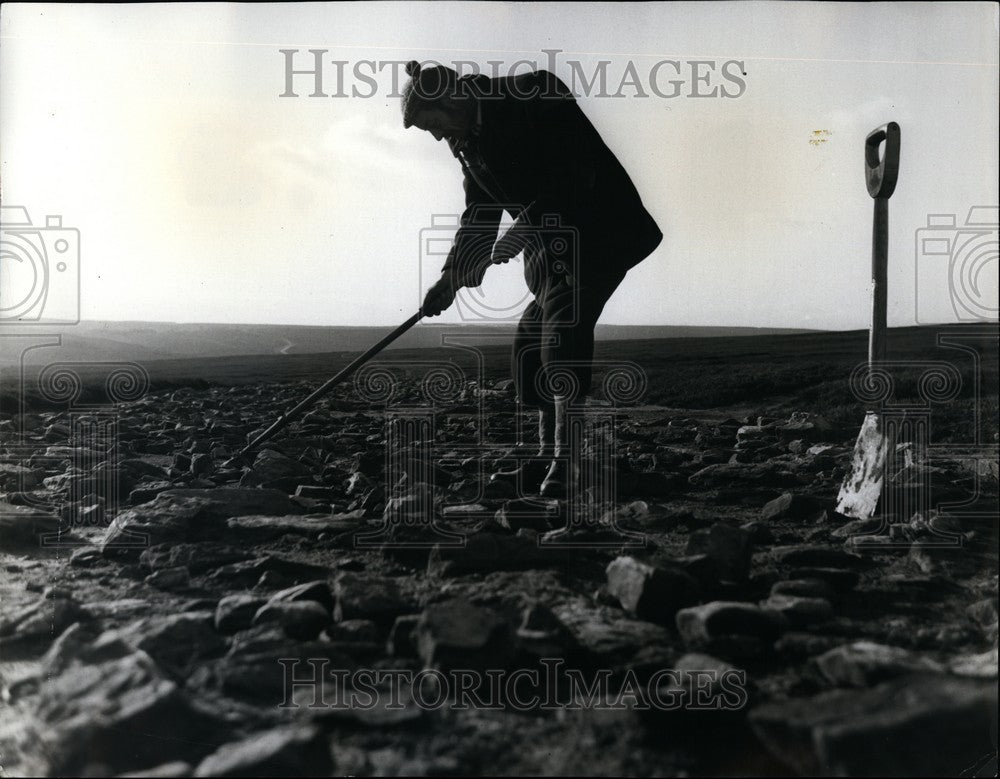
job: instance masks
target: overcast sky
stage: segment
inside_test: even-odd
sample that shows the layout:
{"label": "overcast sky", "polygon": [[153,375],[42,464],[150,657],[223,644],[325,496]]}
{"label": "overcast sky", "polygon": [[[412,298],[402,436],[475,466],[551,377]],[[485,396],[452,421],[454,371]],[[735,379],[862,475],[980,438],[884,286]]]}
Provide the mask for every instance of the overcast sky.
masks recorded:
{"label": "overcast sky", "polygon": [[[605,60],[610,94],[632,67],[640,82],[616,98],[576,90],[582,108],[626,167],[666,237],[656,252],[630,273],[604,312],[605,323],[774,326],[844,329],[867,327],[872,205],[864,184],[863,147],[867,132],[892,119],[902,126],[902,168],[890,208],[890,325],[955,320],[949,296],[949,253],[918,257],[918,233],[930,214],[953,214],[962,226],[971,207],[998,204],[998,6],[988,3],[841,4],[831,3],[520,4],[454,3],[67,5],[3,4],[0,31],[0,178],[4,206],[25,206],[36,226],[52,213],[80,232],[81,313],[85,319],[323,324],[396,324],[414,312],[443,258],[420,256],[434,215],[456,214],[463,206],[460,168],[443,143],[402,123],[390,65],[375,75],[375,87],[351,74],[359,61],[471,61],[506,72],[519,59],[547,67],[546,49],[559,49],[554,70],[568,84],[577,73],[590,78]],[[294,76],[295,97],[283,97],[286,76],[283,49],[297,49],[295,68],[312,67],[311,49],[324,49],[324,91],[337,91],[336,60],[345,61],[342,97],[312,97],[312,76]],[[519,262],[492,269],[484,289],[487,306],[512,309],[526,294]],[[973,251],[981,296],[997,284],[996,225],[975,228],[987,238]],[[744,86],[722,77],[722,66],[733,59],[743,67]],[[709,60],[707,81],[694,85],[690,60]],[[680,75],[668,65],[650,74],[662,59],[680,62]]]}

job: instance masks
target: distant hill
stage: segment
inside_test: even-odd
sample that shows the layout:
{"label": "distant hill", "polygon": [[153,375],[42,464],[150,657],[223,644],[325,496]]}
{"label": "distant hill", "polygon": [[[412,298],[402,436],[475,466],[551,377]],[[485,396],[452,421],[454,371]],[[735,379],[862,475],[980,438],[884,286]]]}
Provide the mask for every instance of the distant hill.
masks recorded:
{"label": "distant hill", "polygon": [[[675,409],[725,408],[730,416],[753,418],[760,415],[785,416],[793,410],[813,411],[847,426],[858,425],[866,410],[852,391],[849,376],[867,359],[868,331],[857,330],[728,337],[675,337],[604,340],[597,344],[594,392],[600,398],[609,366],[637,365],[645,377],[640,402]],[[998,382],[997,325],[984,338],[984,327],[958,324],[889,329],[886,349],[892,360],[896,400],[911,405],[920,386],[940,393],[943,387],[920,378],[926,366],[953,365],[959,374],[959,397],[935,405],[935,434],[941,423],[953,433],[947,443],[996,442]],[[322,344],[316,353],[258,353],[239,356],[135,358],[149,377],[149,392],[195,387],[262,386],[303,381],[302,393],[328,379],[353,360],[361,346],[369,346],[384,328],[301,328],[328,337],[353,330],[357,339]],[[439,361],[458,368],[468,380],[492,381],[510,377],[509,348],[506,335],[474,350],[437,349],[427,346],[394,350],[375,359],[405,372],[409,363],[415,375]],[[38,376],[45,362],[36,359],[22,372],[0,364],[0,420],[17,409],[65,408],[65,402],[42,395]],[[45,355],[51,363],[70,361],[93,363],[74,368],[80,379],[80,404],[107,404],[108,367],[97,357],[87,358],[58,349],[27,351],[27,356]],[[196,339],[198,349],[234,350],[221,339],[227,330],[233,333],[235,346],[262,344],[247,334],[271,328],[230,328],[209,326],[205,337]],[[123,353],[129,341],[104,332],[103,340],[80,341]],[[156,325],[153,329],[147,354],[156,347],[166,350]],[[357,398],[350,379],[336,391],[341,398]],[[430,328],[421,338],[440,337],[442,328]],[[289,340],[294,328],[275,328]],[[4,337],[0,341],[6,350],[16,339]]]}
{"label": "distant hill", "polygon": [[[295,355],[363,351],[392,331],[392,327],[307,326],[139,322],[82,322],[75,326],[5,328],[5,333],[11,331],[27,334],[59,334],[62,340],[57,358],[53,348],[32,349],[24,355],[26,364],[36,365],[58,360],[94,362],[118,360],[139,361],[267,355]],[[790,334],[813,331],[771,328],[604,325],[597,325],[596,338],[601,341],[728,337]],[[439,346],[444,333],[461,333],[474,345],[502,343],[513,335],[514,324],[484,325],[442,325],[420,323],[395,341],[390,348],[418,348]],[[26,346],[34,341],[30,338],[1,340],[0,366],[16,363],[21,350],[14,345],[21,342]]]}

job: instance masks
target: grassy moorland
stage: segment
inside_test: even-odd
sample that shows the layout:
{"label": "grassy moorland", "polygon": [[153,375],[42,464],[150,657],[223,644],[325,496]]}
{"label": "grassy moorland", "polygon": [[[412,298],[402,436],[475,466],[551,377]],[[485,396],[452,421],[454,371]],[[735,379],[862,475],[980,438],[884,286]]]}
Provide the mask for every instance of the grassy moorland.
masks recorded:
{"label": "grassy moorland", "polygon": [[[823,414],[833,421],[850,424],[859,420],[864,408],[852,392],[849,380],[852,371],[865,360],[868,339],[865,330],[723,337],[601,340],[596,347],[595,394],[600,397],[600,373],[613,363],[637,363],[646,374],[647,390],[638,403],[685,409],[727,409],[736,415],[772,414],[798,410]],[[949,325],[891,329],[887,349],[895,382],[894,403],[917,401],[920,378],[933,363],[946,363],[961,380],[956,396],[934,406],[934,417],[940,441],[973,442],[973,428],[979,427],[978,443],[996,443],[998,370],[997,329],[980,326]],[[151,391],[187,386],[200,387],[325,380],[357,356],[355,350],[304,354],[264,354],[172,359],[136,360],[149,375]],[[493,344],[463,349],[430,346],[391,349],[375,359],[394,363],[448,361],[461,365],[469,378],[500,379],[509,377],[509,346],[506,338],[497,338]],[[83,363],[76,368],[84,384],[79,402],[100,402],[107,367]],[[11,413],[17,410],[18,385],[13,370],[0,377],[0,412]],[[25,368],[24,393],[27,408],[54,407],[37,392],[38,365]]]}

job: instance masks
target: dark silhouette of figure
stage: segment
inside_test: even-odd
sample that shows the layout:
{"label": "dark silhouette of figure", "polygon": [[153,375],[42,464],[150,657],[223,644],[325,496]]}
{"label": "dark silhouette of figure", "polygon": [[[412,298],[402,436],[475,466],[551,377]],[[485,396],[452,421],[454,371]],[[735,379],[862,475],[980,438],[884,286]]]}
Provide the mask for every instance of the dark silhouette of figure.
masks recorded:
{"label": "dark silhouette of figure", "polygon": [[[496,473],[490,478],[539,483],[542,497],[562,497],[575,473],[570,472],[566,413],[590,392],[595,325],[604,307],[629,270],[655,250],[663,237],[625,170],[582,111],[570,91],[554,74],[543,70],[495,79],[479,75],[459,77],[455,70],[440,66],[424,68],[410,61],[402,106],[405,127],[415,126],[446,142],[463,166],[466,207],[440,279],[427,291],[423,306],[424,315],[436,316],[453,303],[458,287],[479,285],[489,265],[506,262],[523,251],[525,279],[534,297],[518,323],[512,354],[512,373],[521,403],[539,408],[539,448],[537,456],[515,470]],[[496,236],[504,209],[516,220],[501,237]]]}

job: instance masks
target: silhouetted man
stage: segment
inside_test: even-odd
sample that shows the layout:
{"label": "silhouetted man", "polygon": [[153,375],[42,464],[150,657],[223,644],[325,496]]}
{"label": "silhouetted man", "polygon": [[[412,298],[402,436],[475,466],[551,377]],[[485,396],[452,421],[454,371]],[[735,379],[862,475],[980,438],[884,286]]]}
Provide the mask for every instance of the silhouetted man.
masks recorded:
{"label": "silhouetted man", "polygon": [[[493,474],[492,479],[539,484],[542,497],[564,497],[573,474],[569,467],[567,412],[590,391],[595,326],[603,308],[630,268],[644,259],[659,245],[663,235],[643,204],[629,176],[581,110],[565,85],[553,74],[543,70],[497,79],[479,75],[459,77],[454,69],[438,66],[421,69],[417,62],[410,62],[406,69],[411,78],[403,90],[404,127],[416,126],[447,142],[463,166],[466,209],[440,279],[427,291],[422,310],[428,316],[438,315],[453,303],[458,287],[479,286],[489,265],[505,262],[523,251],[525,279],[534,297],[518,323],[512,354],[512,373],[521,403],[539,408],[539,454],[516,469]],[[504,209],[516,220],[498,240],[497,233]]]}

